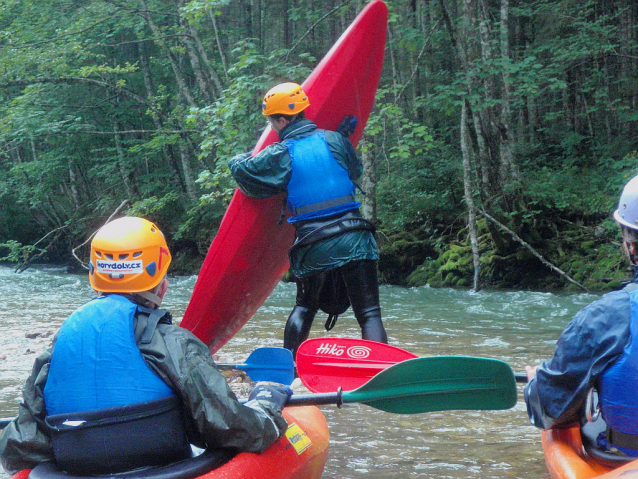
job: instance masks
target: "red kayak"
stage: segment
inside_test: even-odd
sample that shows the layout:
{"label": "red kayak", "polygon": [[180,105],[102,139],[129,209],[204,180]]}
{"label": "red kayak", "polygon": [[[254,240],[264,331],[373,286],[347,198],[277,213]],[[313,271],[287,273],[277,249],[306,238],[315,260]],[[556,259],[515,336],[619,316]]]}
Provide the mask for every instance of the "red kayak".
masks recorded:
{"label": "red kayak", "polygon": [[[253,479],[320,479],[327,459],[329,438],[329,433],[326,421],[320,410],[314,406],[284,408],[284,416],[290,425],[286,434],[261,454],[241,453],[232,458],[222,452],[208,451],[197,457],[166,466],[147,469],[141,469],[116,475],[90,476],[94,479],[115,479],[119,478],[134,479]],[[24,470],[14,475],[12,479],[90,479],[84,477],[74,476],[61,471],[50,463],[44,463],[32,470]]]}
{"label": "red kayak", "polygon": [[[180,326],[190,330],[215,352],[237,333],[268,297],[289,267],[287,252],[293,241],[294,230],[287,222],[277,225],[281,212],[283,198],[279,196],[266,199],[248,198],[237,189],[202,266],[189,304]],[[319,128],[334,130],[346,115],[355,115],[359,121],[351,140],[355,146],[360,139],[372,108],[383,64],[388,13],[386,5],[380,0],[374,0],[367,5],[302,85],[312,103],[305,111],[308,118],[316,122]],[[253,150],[253,155],[278,140],[277,134],[268,127]]]}

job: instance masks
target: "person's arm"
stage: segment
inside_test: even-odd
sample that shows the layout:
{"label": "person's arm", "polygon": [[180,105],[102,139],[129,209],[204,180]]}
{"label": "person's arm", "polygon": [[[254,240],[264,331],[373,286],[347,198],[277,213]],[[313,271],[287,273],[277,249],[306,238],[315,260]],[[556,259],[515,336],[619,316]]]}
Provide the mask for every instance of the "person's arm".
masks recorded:
{"label": "person's arm", "polygon": [[330,150],[339,164],[347,170],[351,180],[355,181],[360,178],[363,172],[363,167],[358,157],[352,144],[348,138],[339,133],[330,131],[326,131],[325,136]]}
{"label": "person's arm", "polygon": [[44,421],[46,410],[44,402],[43,391],[47,378],[53,347],[50,347],[36,359],[31,374],[25,383],[23,391],[23,400],[20,405],[18,416],[2,432],[0,436],[0,461],[5,470],[11,475],[23,469],[30,469],[43,462],[53,461],[54,456],[50,440],[46,433],[46,427]]}
{"label": "person's arm", "polygon": [[285,192],[291,173],[291,162],[285,146],[281,143],[276,143],[267,147],[255,156],[245,153],[237,155],[229,160],[228,166],[241,191],[248,196],[256,198],[267,198]]}
{"label": "person's arm", "polygon": [[139,345],[146,363],[171,386],[181,398],[186,411],[197,431],[208,447],[217,448],[232,448],[240,451],[261,452],[286,432],[287,424],[281,413],[281,408],[274,404],[266,401],[254,401],[248,406],[241,405],[228,386],[224,376],[217,370],[207,346],[188,331],[171,325],[160,325],[151,343],[147,346]]}
{"label": "person's arm", "polygon": [[558,340],[554,356],[537,367],[524,391],[530,421],[537,427],[544,429],[557,426],[565,426],[580,420],[581,410],[589,390],[608,366],[618,359],[629,340],[630,306],[629,297],[626,292],[618,291],[607,295],[591,304],[575,315]]}

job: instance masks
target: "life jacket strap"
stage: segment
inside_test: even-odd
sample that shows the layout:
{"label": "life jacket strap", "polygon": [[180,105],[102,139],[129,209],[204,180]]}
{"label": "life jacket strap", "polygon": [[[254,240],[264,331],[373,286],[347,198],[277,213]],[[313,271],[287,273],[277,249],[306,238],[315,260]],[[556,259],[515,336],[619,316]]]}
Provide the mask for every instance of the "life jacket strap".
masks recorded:
{"label": "life jacket strap", "polygon": [[355,197],[354,193],[348,195],[320,202],[298,207],[291,207],[291,213],[296,216],[330,208],[355,201]]}
{"label": "life jacket strap", "polygon": [[155,333],[158,323],[167,315],[167,311],[163,309],[149,310],[140,308],[140,312],[137,316],[137,322],[144,321],[146,325],[140,324],[140,328],[135,328],[139,331],[142,331],[140,338],[136,338],[140,344],[150,344]]}
{"label": "life jacket strap", "polygon": [[638,450],[638,435],[630,434],[617,430],[607,426],[606,431],[606,437],[609,444],[618,447],[622,447],[622,448]]}

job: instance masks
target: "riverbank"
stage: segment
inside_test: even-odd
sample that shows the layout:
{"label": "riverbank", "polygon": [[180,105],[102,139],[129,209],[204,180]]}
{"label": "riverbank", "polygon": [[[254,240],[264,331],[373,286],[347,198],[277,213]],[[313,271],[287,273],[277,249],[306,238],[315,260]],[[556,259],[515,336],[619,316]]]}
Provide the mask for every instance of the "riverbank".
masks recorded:
{"label": "riverbank", "polygon": [[[612,219],[600,217],[587,221],[570,221],[540,216],[535,229],[522,223],[515,237],[504,235],[497,239],[494,231],[488,228],[484,219],[478,222],[480,265],[480,287],[492,289],[546,291],[580,291],[603,292],[618,289],[623,281],[632,281],[632,272],[622,248],[618,225]],[[435,288],[450,287],[466,289],[473,287],[474,265],[467,229],[461,225],[458,229],[443,223],[433,230],[446,232],[435,235],[430,231],[414,225],[400,232],[388,230],[381,220],[376,236],[381,256],[378,265],[380,284],[413,287],[428,285]],[[177,276],[189,276],[198,274],[210,243],[210,238],[198,242],[184,239],[174,240],[169,233],[167,237],[173,257],[170,273]],[[60,242],[43,256],[37,258],[37,262],[64,267],[71,273],[86,273],[86,267],[70,252],[79,241],[68,240]],[[77,255],[85,260],[89,252],[87,247]],[[14,268],[21,263],[0,263]],[[24,255],[15,254],[14,258],[24,261]],[[286,275],[286,282],[293,279]]]}

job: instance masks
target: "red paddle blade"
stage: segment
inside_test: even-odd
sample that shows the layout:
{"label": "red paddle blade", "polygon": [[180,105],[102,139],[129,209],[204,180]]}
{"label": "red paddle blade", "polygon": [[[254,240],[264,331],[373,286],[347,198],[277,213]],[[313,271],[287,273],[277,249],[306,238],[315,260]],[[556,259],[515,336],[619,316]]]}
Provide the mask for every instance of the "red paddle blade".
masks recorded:
{"label": "red paddle blade", "polygon": [[313,338],[302,343],[297,351],[296,364],[299,377],[305,386],[312,392],[335,392],[340,386],[345,391],[354,390],[366,383],[379,372],[399,362],[419,357],[412,353],[394,346],[371,341],[348,338]]}

